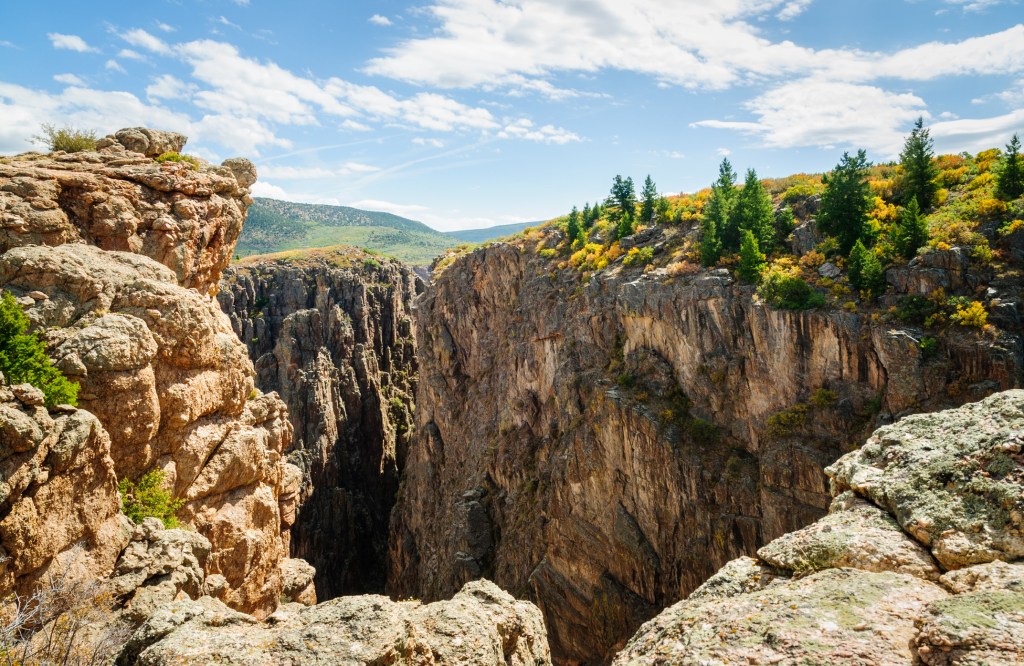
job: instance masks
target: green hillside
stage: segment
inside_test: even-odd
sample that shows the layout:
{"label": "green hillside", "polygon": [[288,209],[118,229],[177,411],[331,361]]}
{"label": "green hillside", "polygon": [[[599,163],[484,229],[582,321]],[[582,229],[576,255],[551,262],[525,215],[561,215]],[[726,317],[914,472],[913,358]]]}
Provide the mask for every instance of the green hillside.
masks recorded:
{"label": "green hillside", "polygon": [[529,227],[537,226],[543,223],[542,221],[532,222],[517,223],[487,227],[489,228],[460,230],[444,232],[444,234],[460,242],[480,243],[516,234]]}
{"label": "green hillside", "polygon": [[293,203],[257,197],[250,209],[237,246],[237,255],[246,256],[301,249],[345,245],[367,248],[414,265],[426,265],[448,248],[463,241],[437,231],[424,224],[385,212],[373,212],[342,206]]}

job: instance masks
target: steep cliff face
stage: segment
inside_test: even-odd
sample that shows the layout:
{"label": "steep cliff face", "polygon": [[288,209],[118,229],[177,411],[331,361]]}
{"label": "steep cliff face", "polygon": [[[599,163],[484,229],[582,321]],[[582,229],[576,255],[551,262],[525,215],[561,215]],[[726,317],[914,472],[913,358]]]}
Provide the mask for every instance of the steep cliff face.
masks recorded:
{"label": "steep cliff face", "polygon": [[[156,163],[150,153],[181,146],[185,137],[146,130],[131,130],[103,140],[100,152],[69,155],[28,155],[0,159],[0,224],[3,228],[0,286],[19,299],[58,367],[81,386],[79,408],[96,416],[92,440],[82,445],[58,435],[60,456],[80,456],[57,464],[46,437],[7,461],[12,478],[35,479],[20,505],[5,497],[0,514],[5,526],[3,546],[18,568],[14,579],[32,580],[51,565],[41,554],[57,554],[59,560],[102,560],[103,566],[88,566],[94,579],[130,541],[132,529],[110,529],[105,521],[111,508],[118,515],[117,479],[136,479],[152,469],[162,469],[174,495],[186,502],[178,517],[209,542],[204,587],[234,608],[264,616],[277,607],[283,588],[281,565],[288,556],[288,531],[301,476],[281,455],[292,439],[284,405],[276,395],[261,395],[254,389],[252,365],[224,315],[210,296],[234,247],[255,171],[247,160],[230,160],[221,166]],[[78,527],[56,518],[88,507],[90,517]],[[79,504],[64,507],[41,490],[50,487]],[[54,529],[33,530],[34,523],[52,524]],[[84,438],[83,426],[72,433]]]}
{"label": "steep cliff face", "polygon": [[322,601],[344,594],[384,591],[388,523],[398,486],[400,466],[412,431],[413,400],[417,370],[411,315],[412,302],[422,283],[408,268],[394,261],[374,258],[350,247],[283,258],[250,259],[225,271],[219,299],[236,333],[246,344],[256,368],[258,388],[279,393],[287,406],[296,441],[289,459],[303,470],[298,513],[292,533],[292,553],[315,564],[317,595]]}
{"label": "steep cliff face", "polygon": [[1021,367],[1020,339],[1014,335],[983,336],[951,332],[928,359],[920,349],[921,332],[869,316],[835,310],[779,311],[764,305],[723,270],[674,275],[616,264],[582,282],[579,272],[537,255],[534,240],[496,245],[469,254],[445,269],[418,304],[417,329],[420,359],[416,442],[411,446],[390,539],[389,593],[433,599],[449,595],[467,580],[486,575],[517,596],[531,596],[544,611],[554,655],[564,663],[606,662],[643,620],[697,587],[721,565],[821,516],[831,501],[822,469],[856,445],[875,423],[905,412],[933,410],[1017,385]]}
{"label": "steep cliff face", "polygon": [[645,624],[615,661],[618,665],[664,663],[751,663],[936,664],[1009,664],[1024,661],[1024,460],[1020,434],[1024,421],[1024,391],[1008,391],[953,411],[912,416],[877,431],[860,450],[848,454],[827,469],[835,496],[828,515],[806,528],[779,538],[757,551],[758,558],[735,559],[689,597]]}

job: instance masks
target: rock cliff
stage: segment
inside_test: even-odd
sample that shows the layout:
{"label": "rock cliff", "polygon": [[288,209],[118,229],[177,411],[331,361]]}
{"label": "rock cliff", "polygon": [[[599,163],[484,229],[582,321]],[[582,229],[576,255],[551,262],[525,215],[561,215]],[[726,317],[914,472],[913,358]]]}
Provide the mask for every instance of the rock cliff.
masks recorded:
{"label": "rock cliff", "polygon": [[690,596],[643,626],[614,664],[761,663],[926,664],[1009,664],[1024,661],[1024,466],[1021,435],[1024,424],[1024,392],[1016,389],[952,411],[908,417],[876,432],[860,450],[848,454],[827,469],[834,498],[829,514],[810,526],[779,538],[759,550],[757,558],[735,559]]}
{"label": "rock cliff", "polygon": [[117,663],[155,666],[188,663],[228,663],[247,666],[314,663],[419,666],[545,666],[551,663],[540,612],[531,603],[518,601],[486,580],[467,584],[452,600],[424,605],[417,601],[394,602],[383,596],[360,596],[339,598],[308,608],[292,605],[282,607],[263,624],[236,612],[209,598],[172,604],[155,614],[127,643]]}
{"label": "rock cliff", "polygon": [[382,592],[385,584],[388,523],[398,486],[399,472],[413,427],[413,401],[417,371],[411,316],[412,302],[422,284],[410,269],[394,261],[371,256],[351,248],[335,249],[249,259],[225,271],[218,299],[256,366],[256,385],[263,391],[280,393],[287,407],[296,438],[290,460],[303,469],[298,514],[291,532],[293,554],[315,564],[317,596],[324,601],[342,594]]}
{"label": "rock cliff", "polygon": [[[417,304],[420,380],[417,395],[417,429],[390,531],[389,593],[442,599],[473,578],[485,576],[521,598],[532,597],[544,611],[555,659],[569,664],[606,662],[644,620],[697,587],[724,564],[824,515],[831,501],[822,469],[859,444],[875,425],[902,414],[951,406],[1017,385],[1023,363],[1018,331],[987,336],[951,331],[928,357],[921,349],[922,331],[870,315],[826,309],[795,312],[768,308],[725,270],[676,272],[615,263],[586,277],[551,258],[558,231],[484,248],[452,261]],[[657,258],[666,245],[660,236],[686,232],[660,228],[628,242],[646,244]]]}
{"label": "rock cliff", "polygon": [[59,563],[77,568],[79,558],[90,577],[112,573],[117,555],[134,536],[118,509],[117,479],[135,479],[154,468],[163,470],[174,496],[185,501],[178,518],[200,534],[204,579],[202,587],[236,609],[264,616],[274,610],[283,591],[282,563],[287,563],[289,521],[293,518],[301,474],[282,456],[292,437],[284,405],[275,394],[261,395],[253,386],[253,367],[224,314],[210,296],[235,244],[256,172],[246,160],[230,160],[219,166],[156,162],[153,154],[182,148],[184,136],[136,128],[102,140],[100,152],[0,158],[0,286],[18,298],[58,367],[80,385],[79,410],[48,415],[38,406],[5,410],[4,426],[23,439],[4,443],[5,479],[16,479],[0,502],[3,545],[9,556],[0,590],[20,589]]}

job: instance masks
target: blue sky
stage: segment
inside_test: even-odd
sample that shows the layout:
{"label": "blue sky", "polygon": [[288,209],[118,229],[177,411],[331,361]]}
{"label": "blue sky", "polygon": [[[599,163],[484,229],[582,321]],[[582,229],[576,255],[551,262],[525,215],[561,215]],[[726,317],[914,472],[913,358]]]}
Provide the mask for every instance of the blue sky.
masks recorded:
{"label": "blue sky", "polygon": [[694,191],[712,182],[723,154],[740,170],[753,166],[763,177],[829,169],[847,149],[865,147],[874,161],[892,159],[917,116],[923,116],[941,152],[974,151],[1005,144],[1014,132],[1024,133],[1024,7],[1019,0],[440,0],[401,1],[157,0],[131,3],[96,0],[89,2],[8,2],[0,28],[0,154],[27,151],[41,121],[95,129],[101,134],[138,124],[186,132],[191,138],[187,150],[213,161],[240,154],[255,160],[260,172],[257,195],[387,210],[448,230],[546,218],[606,195],[613,175],[652,176],[662,192]]}

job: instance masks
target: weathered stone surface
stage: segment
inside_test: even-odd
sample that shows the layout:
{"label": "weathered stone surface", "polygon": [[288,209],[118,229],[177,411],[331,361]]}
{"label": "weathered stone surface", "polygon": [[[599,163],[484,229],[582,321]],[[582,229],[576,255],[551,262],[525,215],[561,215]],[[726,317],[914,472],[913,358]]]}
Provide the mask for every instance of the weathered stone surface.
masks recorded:
{"label": "weathered stone surface", "polygon": [[690,595],[689,600],[702,600],[732,597],[756,591],[772,585],[784,583],[789,577],[788,572],[781,571],[753,558],[741,557],[727,563]]}
{"label": "weathered stone surface", "polygon": [[1024,563],[1010,564],[998,560],[992,562],[947,572],[940,579],[940,583],[952,592],[958,594],[979,591],[1004,590],[1024,592]]}
{"label": "weathered stone surface", "polygon": [[997,664],[1018,664],[1024,662],[1024,592],[1019,591],[995,591],[957,595],[930,605],[920,622],[920,630],[915,640],[916,650],[922,662],[931,666],[957,666]]}
{"label": "weathered stone surface", "polygon": [[307,605],[314,605],[317,601],[314,580],[315,571],[314,567],[304,560],[294,558],[290,558],[282,561],[281,565],[283,585],[281,595],[291,601]]}
{"label": "weathered stone surface", "polygon": [[540,612],[529,602],[518,601],[485,580],[468,584],[452,600],[425,605],[418,602],[394,602],[382,596],[344,597],[303,609],[283,608],[266,623],[258,623],[208,599],[171,605],[155,615],[130,639],[119,659],[118,664],[163,665],[186,663],[223,663],[253,665],[324,663],[354,665],[369,664],[471,666],[544,666],[551,663]]}
{"label": "weathered stone surface", "polygon": [[[875,425],[904,413],[950,406],[1018,384],[1021,364],[1020,339],[1011,333],[994,340],[968,334],[944,336],[937,354],[925,362],[919,348],[922,332],[841,310],[779,311],[762,304],[725,269],[681,275],[614,264],[583,282],[577,269],[564,269],[536,254],[537,236],[529,240],[498,243],[454,260],[416,303],[420,375],[417,391],[417,426],[391,528],[389,593],[432,600],[447,597],[466,581],[485,575],[519,596],[531,595],[545,614],[556,659],[597,663],[607,660],[645,619],[698,587],[722,565],[822,516],[831,501],[823,468],[860,443]],[[767,419],[797,407],[806,410],[793,428],[767,428]],[[811,398],[823,387],[835,396],[813,404]],[[664,227],[665,244],[684,231]]]}
{"label": "weathered stone surface", "polygon": [[156,467],[164,470],[174,495],[187,501],[179,516],[183,523],[199,531],[212,544],[205,573],[222,575],[227,583],[219,596],[233,607],[263,615],[274,610],[281,591],[280,561],[288,556],[288,533],[281,516],[293,510],[294,498],[284,486],[292,474],[281,453],[290,443],[291,431],[283,403],[274,395],[256,395],[251,362],[214,300],[179,285],[169,269],[139,254],[108,251],[82,243],[52,247],[18,247],[0,255],[0,286],[18,296],[33,289],[47,294],[47,299],[31,301],[26,314],[44,335],[56,363],[80,383],[79,405],[97,416],[110,436],[109,452],[117,478],[136,478]]}
{"label": "weathered stone surface", "polygon": [[109,584],[109,591],[121,599],[131,620],[139,623],[153,614],[157,608],[186,596],[194,600],[206,594],[204,566],[210,551],[210,542],[198,533],[180,529],[166,529],[158,518],[148,518],[136,526],[130,542],[118,560]]}
{"label": "weathered stone surface", "polygon": [[292,554],[315,564],[317,597],[323,601],[344,594],[383,592],[386,573],[388,523],[398,486],[400,466],[413,431],[413,398],[417,368],[411,319],[412,301],[421,285],[410,269],[390,260],[372,257],[354,249],[336,249],[286,261],[252,258],[226,271],[218,298],[236,333],[246,344],[257,371],[257,386],[264,391],[278,391],[286,403],[296,439],[290,459],[303,469],[297,500],[299,506],[291,534]]}
{"label": "weathered stone surface", "polygon": [[849,569],[829,569],[792,582],[725,599],[702,599],[682,601],[643,626],[614,661],[615,665],[637,664],[836,664],[869,666],[908,665],[915,661],[911,645],[916,633],[914,620],[932,603],[948,596],[941,587],[911,576]]}
{"label": "weathered stone surface", "polygon": [[249,188],[255,180],[255,169],[248,160],[233,159],[218,167],[202,163],[196,170],[184,163],[156,163],[151,157],[167,151],[179,151],[186,140],[181,134],[132,127],[100,142],[105,147],[98,153],[14,156],[0,160],[0,252],[23,245],[56,245],[85,242],[106,249],[141,253],[172,269],[179,283],[209,293],[215,290],[222,270],[228,265],[250,203]]}
{"label": "weathered stone surface", "polygon": [[1024,557],[1024,498],[1021,493],[1024,482],[1024,390],[1008,391],[956,410],[911,416],[877,431],[862,448],[842,458],[828,469],[835,491],[851,489],[889,511],[906,531],[928,548],[944,569],[954,569],[999,559],[1012,560]]}
{"label": "weathered stone surface", "polygon": [[28,596],[35,591],[36,583],[48,575],[66,578],[68,584],[92,581],[109,573],[131,534],[130,522],[121,514],[114,465],[110,455],[110,438],[94,415],[82,410],[49,412],[35,400],[23,401],[14,396],[31,394],[27,387],[0,388],[0,569],[0,597],[12,592]]}
{"label": "weathered stone surface", "polygon": [[846,492],[834,500],[829,514],[806,528],[784,535],[758,550],[758,557],[772,566],[801,574],[832,568],[848,567],[875,572],[889,571],[908,574],[930,580],[937,580],[942,573],[928,551],[902,531],[899,525],[889,514],[870,503]]}

